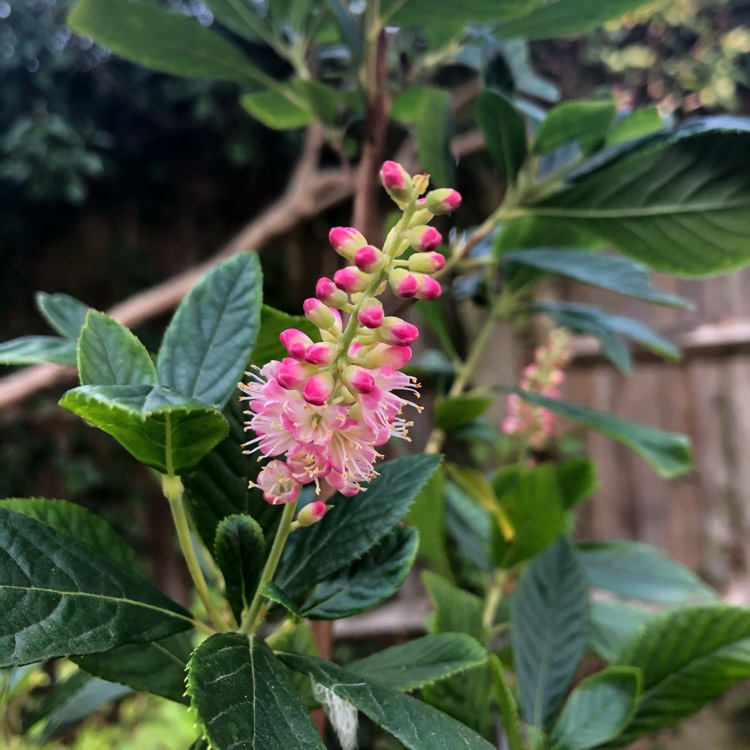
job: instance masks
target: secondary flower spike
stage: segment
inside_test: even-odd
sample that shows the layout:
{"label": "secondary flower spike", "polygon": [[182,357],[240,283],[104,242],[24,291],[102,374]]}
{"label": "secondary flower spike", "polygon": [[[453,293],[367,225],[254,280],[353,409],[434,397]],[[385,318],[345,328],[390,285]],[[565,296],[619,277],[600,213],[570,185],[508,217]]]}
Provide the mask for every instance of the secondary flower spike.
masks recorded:
{"label": "secondary flower spike", "polygon": [[[305,317],[319,330],[316,337],[297,329],[286,329],[279,338],[290,356],[248,373],[250,382],[238,384],[248,405],[246,429],[255,435],[243,445],[245,452],[272,459],[249,486],[261,488],[265,500],[274,505],[295,502],[302,485],[326,483],[346,496],[359,493],[376,474],[374,464],[380,456],[377,449],[393,436],[408,439],[409,422],[401,415],[405,406],[419,408],[411,399],[418,397],[416,380],[399,371],[410,359],[418,331],[413,324],[393,316],[386,317],[378,297],[388,285],[402,298],[433,299],[441,294],[440,283],[430,275],[444,267],[444,257],[433,250],[441,243],[441,235],[427,224],[436,213],[447,213],[460,205],[460,196],[455,190],[439,190],[420,197],[427,189],[428,175],[409,175],[400,164],[386,161],[380,172],[382,184],[403,214],[379,248],[369,243],[359,231],[350,227],[334,227],[328,235],[333,249],[350,263],[331,278],[322,277],[316,284],[316,297],[304,301]],[[311,505],[299,525],[318,520],[325,511],[325,504]],[[418,251],[402,258],[411,248]]]}

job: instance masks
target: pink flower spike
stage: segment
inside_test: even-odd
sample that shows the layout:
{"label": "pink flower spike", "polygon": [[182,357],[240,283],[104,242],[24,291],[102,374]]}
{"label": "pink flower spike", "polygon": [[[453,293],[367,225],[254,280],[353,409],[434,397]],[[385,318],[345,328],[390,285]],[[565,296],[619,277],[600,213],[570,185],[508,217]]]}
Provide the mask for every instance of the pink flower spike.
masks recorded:
{"label": "pink flower spike", "polygon": [[365,364],[370,367],[389,367],[399,371],[411,358],[413,352],[409,346],[392,346],[384,344],[379,344],[374,347],[365,355],[364,360]]}
{"label": "pink flower spike", "polygon": [[310,369],[295,359],[289,358],[285,358],[282,362],[276,374],[276,380],[281,387],[290,390],[296,390],[302,387],[307,380],[311,375]]}
{"label": "pink flower spike", "polygon": [[383,325],[376,333],[377,338],[386,344],[398,346],[408,346],[414,342],[419,336],[419,329],[414,325],[394,316],[389,316],[384,319]]}
{"label": "pink flower spike", "polygon": [[425,205],[433,214],[438,215],[450,213],[457,209],[460,205],[462,199],[460,193],[453,189],[447,188],[430,191],[425,197]]}
{"label": "pink flower spike", "polygon": [[394,293],[398,297],[408,299],[414,297],[417,293],[419,286],[418,276],[402,268],[397,268],[389,273],[389,283]]}
{"label": "pink flower spike", "polygon": [[416,294],[416,298],[422,300],[432,300],[438,298],[442,293],[442,288],[439,282],[429,276],[423,275],[419,279],[419,288]]}
{"label": "pink flower spike", "polygon": [[317,406],[321,406],[329,402],[332,396],[334,384],[331,376],[327,373],[318,373],[309,379],[305,385],[302,393],[304,400],[313,405]]}
{"label": "pink flower spike", "polygon": [[329,508],[323,501],[314,501],[300,510],[296,520],[300,527],[308,527],[320,521],[325,515]]}
{"label": "pink flower spike", "polygon": [[316,297],[322,302],[334,308],[344,308],[349,302],[347,294],[338,288],[330,278],[325,277],[321,277],[316,284]]}
{"label": "pink flower spike", "polygon": [[317,298],[307,298],[303,304],[303,309],[306,317],[319,329],[327,329],[332,327],[335,322],[335,318],[331,309]]}
{"label": "pink flower spike", "polygon": [[379,270],[385,263],[385,257],[379,249],[371,245],[365,245],[356,251],[353,261],[357,268],[364,272],[370,273]]}
{"label": "pink flower spike", "polygon": [[442,236],[440,232],[433,227],[429,226],[417,226],[410,230],[409,235],[409,244],[415,249],[422,252],[427,252],[435,250],[442,242]]}
{"label": "pink flower spike", "polygon": [[335,251],[352,263],[356,251],[367,244],[365,237],[353,227],[333,227],[329,233],[329,241]]}
{"label": "pink flower spike", "polygon": [[408,261],[409,265],[409,270],[424,273],[430,274],[440,270],[445,266],[445,258],[442,254],[435,252],[426,252],[424,253],[416,253],[411,256]]}
{"label": "pink flower spike", "polygon": [[312,365],[323,366],[331,364],[338,354],[338,347],[332,343],[316,343],[307,348],[305,355],[305,361]]}
{"label": "pink flower spike", "polygon": [[300,484],[296,482],[289,467],[284,463],[278,460],[273,460],[266,465],[260,473],[257,479],[257,483],[249,483],[250,487],[259,487],[263,492],[264,500],[273,505],[292,503],[297,499],[300,489]]}
{"label": "pink flower spike", "polygon": [[357,314],[359,323],[366,328],[374,329],[379,327],[383,323],[384,315],[383,307],[379,300],[372,298],[364,302]]}
{"label": "pink flower spike", "polygon": [[339,270],[334,274],[334,282],[339,289],[350,294],[365,291],[371,282],[370,276],[364,273],[355,267],[350,266]]}
{"label": "pink flower spike", "polygon": [[371,392],[375,387],[375,381],[373,375],[368,369],[354,365],[350,365],[344,371],[342,375],[345,383],[358,393],[367,394]]}
{"label": "pink flower spike", "polygon": [[313,340],[303,332],[297,329],[290,328],[283,331],[280,335],[280,340],[282,344],[293,358],[300,360],[304,358],[307,348],[313,344]]}

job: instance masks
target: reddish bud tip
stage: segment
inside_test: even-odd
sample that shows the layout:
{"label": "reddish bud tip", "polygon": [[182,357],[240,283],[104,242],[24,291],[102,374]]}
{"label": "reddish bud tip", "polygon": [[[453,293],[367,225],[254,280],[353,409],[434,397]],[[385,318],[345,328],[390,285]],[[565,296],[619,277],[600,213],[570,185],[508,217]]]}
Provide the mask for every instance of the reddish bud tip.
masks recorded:
{"label": "reddish bud tip", "polygon": [[350,294],[364,291],[369,285],[371,280],[369,275],[352,266],[348,266],[335,272],[333,280],[336,286],[341,290]]}
{"label": "reddish bud tip", "polygon": [[303,360],[307,349],[313,342],[305,333],[297,329],[290,328],[282,331],[279,338],[282,344],[293,358]]}
{"label": "reddish bud tip", "polygon": [[359,270],[369,273],[381,269],[385,263],[385,257],[379,249],[371,245],[365,245],[356,251],[353,262]]}
{"label": "reddish bud tip", "polygon": [[373,329],[377,328],[382,324],[384,316],[383,307],[379,300],[373,298],[364,302],[358,313],[358,319],[360,324],[365,327]]}
{"label": "reddish bud tip", "polygon": [[425,198],[425,206],[433,213],[437,215],[451,213],[459,207],[462,199],[460,193],[453,189],[448,188],[430,191]]}
{"label": "reddish bud tip", "polygon": [[296,520],[300,527],[308,527],[320,521],[325,515],[329,508],[323,501],[314,501],[300,510]]}

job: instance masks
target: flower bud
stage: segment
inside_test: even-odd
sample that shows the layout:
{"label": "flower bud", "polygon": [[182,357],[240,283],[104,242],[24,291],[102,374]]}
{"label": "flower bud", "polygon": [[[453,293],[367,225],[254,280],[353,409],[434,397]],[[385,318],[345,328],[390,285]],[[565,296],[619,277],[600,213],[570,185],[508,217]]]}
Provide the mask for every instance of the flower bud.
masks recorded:
{"label": "flower bud", "polygon": [[280,386],[289,390],[296,390],[302,387],[303,385],[312,374],[309,367],[294,359],[290,358],[284,358],[277,372],[276,379]]}
{"label": "flower bud", "polygon": [[357,268],[352,266],[348,266],[337,271],[334,275],[334,282],[339,289],[349,294],[358,292],[362,292],[366,290],[371,282],[371,277]]}
{"label": "flower bud", "polygon": [[313,405],[320,406],[325,405],[331,398],[334,387],[333,377],[328,373],[318,373],[310,378],[305,385],[302,393],[304,400]]}
{"label": "flower bud", "polygon": [[389,316],[384,319],[382,327],[375,332],[376,338],[383,343],[402,347],[411,345],[418,338],[419,334],[418,328],[414,325],[394,316]]}
{"label": "flower bud", "polygon": [[364,302],[357,315],[360,324],[367,328],[377,328],[383,323],[384,312],[382,304],[380,301],[374,298],[370,298]]}
{"label": "flower bud", "polygon": [[367,241],[363,235],[353,227],[333,227],[329,233],[329,241],[335,251],[340,255],[350,262],[352,262],[355,254],[358,249],[366,245]]}
{"label": "flower bud", "polygon": [[426,252],[434,250],[439,247],[442,241],[442,235],[434,227],[423,225],[414,227],[408,232],[408,237],[410,246],[419,251]]}
{"label": "flower bud", "polygon": [[423,253],[416,253],[411,256],[408,261],[408,270],[429,274],[433,273],[442,269],[445,264],[445,258],[442,254],[435,252],[427,252]]}
{"label": "flower bud", "polygon": [[303,332],[297,329],[290,328],[282,331],[279,338],[282,344],[293,358],[300,360],[304,358],[307,348],[313,344],[313,340]]}
{"label": "flower bud", "polygon": [[429,276],[420,273],[418,276],[419,287],[415,297],[420,300],[432,300],[438,298],[442,293],[442,288],[439,282]]}
{"label": "flower bud", "polygon": [[303,309],[306,317],[317,327],[321,329],[327,329],[333,327],[335,323],[335,317],[333,311],[326,305],[317,298],[307,298],[303,304]]}
{"label": "flower bud", "polygon": [[412,355],[412,351],[410,347],[406,346],[391,346],[384,344],[378,344],[370,349],[364,356],[362,360],[367,367],[390,367],[397,370],[402,368],[410,359]]}
{"label": "flower bud", "polygon": [[415,188],[411,177],[401,165],[393,161],[385,161],[382,166],[380,172],[381,181],[386,191],[392,198],[398,202],[406,202],[415,197]]}
{"label": "flower bud", "polygon": [[408,299],[414,297],[417,293],[419,286],[418,277],[413,273],[402,268],[397,268],[389,273],[389,283],[395,295],[399,297]]}
{"label": "flower bud", "polygon": [[383,253],[377,248],[371,245],[365,245],[357,250],[354,256],[354,263],[361,271],[369,273],[380,270],[384,266],[387,261]]}
{"label": "flower bud", "polygon": [[314,501],[300,510],[296,519],[299,527],[309,527],[320,521],[325,515],[329,508],[323,501]]}
{"label": "flower bud", "polygon": [[343,371],[342,376],[345,384],[355,391],[362,394],[369,394],[375,387],[375,381],[373,376],[368,369],[354,365],[350,365]]}
{"label": "flower bud", "polygon": [[425,197],[425,204],[426,208],[436,215],[440,215],[450,213],[457,209],[461,203],[461,195],[455,189],[448,188],[430,191]]}
{"label": "flower bud", "polygon": [[316,297],[325,304],[335,309],[344,308],[349,302],[347,294],[336,286],[332,280],[326,277],[321,277],[316,284]]}
{"label": "flower bud", "polygon": [[337,346],[333,343],[324,343],[315,343],[306,349],[304,360],[310,364],[318,366],[323,366],[331,364],[335,359],[339,350]]}

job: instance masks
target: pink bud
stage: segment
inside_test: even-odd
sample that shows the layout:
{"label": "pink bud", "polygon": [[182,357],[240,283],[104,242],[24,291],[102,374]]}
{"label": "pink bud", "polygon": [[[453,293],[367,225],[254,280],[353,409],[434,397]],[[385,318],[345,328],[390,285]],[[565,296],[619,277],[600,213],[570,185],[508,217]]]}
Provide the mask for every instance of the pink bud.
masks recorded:
{"label": "pink bud", "polygon": [[306,402],[317,406],[321,406],[327,403],[332,396],[334,385],[332,376],[327,373],[318,373],[310,378],[305,385],[302,396]]}
{"label": "pink bud", "polygon": [[323,329],[331,328],[335,322],[335,318],[331,309],[317,298],[307,298],[303,304],[303,309],[306,316],[316,327]]}
{"label": "pink bud", "polygon": [[334,275],[334,282],[339,289],[347,293],[353,293],[365,291],[371,282],[370,276],[361,271],[357,267],[349,266],[337,271]]}
{"label": "pink bud", "polygon": [[434,300],[442,294],[442,288],[439,282],[429,276],[420,274],[419,279],[419,287],[415,298],[422,300]]}
{"label": "pink bud", "polygon": [[408,258],[409,270],[419,272],[430,274],[440,270],[445,266],[445,258],[442,254],[435,252],[426,252],[424,253],[415,253]]}
{"label": "pink bud", "polygon": [[379,270],[383,267],[386,261],[385,257],[379,249],[371,245],[365,245],[357,250],[354,256],[354,263],[361,271],[370,273]]}
{"label": "pink bud", "polygon": [[325,515],[329,508],[323,501],[314,501],[300,510],[296,520],[300,527],[308,527],[320,521]]}
{"label": "pink bud", "polygon": [[380,172],[381,181],[388,194],[398,202],[403,202],[415,197],[415,188],[411,177],[407,171],[399,164],[393,161],[385,161],[382,166]]}
{"label": "pink bud", "polygon": [[295,390],[301,387],[311,375],[310,369],[296,360],[291,358],[284,358],[276,374],[276,379],[281,387],[291,390]]}
{"label": "pink bud", "polygon": [[365,237],[353,227],[333,227],[329,233],[329,241],[335,251],[352,263],[356,251],[367,244]]}
{"label": "pink bud", "polygon": [[316,296],[320,301],[333,308],[344,308],[349,302],[347,294],[336,286],[330,278],[325,277],[321,277],[316,284]]}
{"label": "pink bud", "polygon": [[411,298],[415,296],[419,288],[419,284],[418,277],[414,274],[402,268],[398,268],[390,272],[389,277],[389,283],[395,295],[402,298]]}
{"label": "pink bud", "polygon": [[323,366],[331,364],[335,359],[338,353],[338,347],[332,343],[316,343],[306,349],[305,356],[305,361],[312,365]]}
{"label": "pink bud", "polygon": [[436,215],[451,213],[459,207],[462,199],[460,193],[453,189],[448,188],[430,191],[425,197],[425,204],[426,208]]}
{"label": "pink bud", "polygon": [[412,355],[412,351],[410,347],[406,346],[391,346],[383,344],[378,344],[371,349],[364,357],[364,362],[370,367],[390,367],[397,370],[404,366],[410,359]]}
{"label": "pink bud", "polygon": [[342,376],[346,384],[359,393],[364,394],[370,393],[375,387],[375,381],[373,376],[369,370],[355,365],[349,365],[343,372]]}
{"label": "pink bud", "polygon": [[424,226],[417,226],[411,229],[408,234],[409,244],[415,249],[419,251],[426,252],[434,250],[439,247],[442,241],[442,235],[434,227]]}
{"label": "pink bud", "polygon": [[414,342],[419,336],[419,331],[416,326],[394,316],[385,317],[382,327],[376,333],[377,338],[384,343],[397,346],[408,346]]}
{"label": "pink bud", "polygon": [[286,348],[290,355],[296,359],[304,359],[305,353],[308,347],[313,344],[312,339],[303,332],[297,329],[290,328],[282,331],[279,338],[283,346]]}
{"label": "pink bud", "polygon": [[379,300],[372,298],[366,300],[358,312],[358,320],[362,326],[373,329],[378,327],[382,324],[384,315],[383,307]]}

